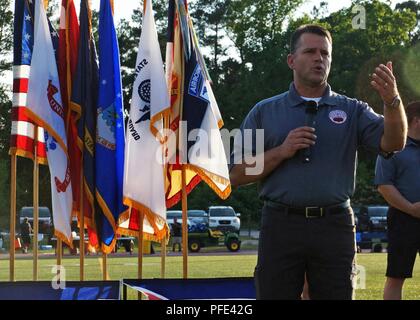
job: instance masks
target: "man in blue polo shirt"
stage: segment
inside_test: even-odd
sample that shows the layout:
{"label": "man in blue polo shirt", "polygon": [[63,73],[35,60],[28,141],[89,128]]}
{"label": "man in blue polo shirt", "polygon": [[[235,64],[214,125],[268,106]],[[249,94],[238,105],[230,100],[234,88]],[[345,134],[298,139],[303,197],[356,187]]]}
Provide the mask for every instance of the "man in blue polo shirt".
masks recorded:
{"label": "man in blue polo shirt", "polygon": [[[311,299],[353,299],[353,272],[355,252],[355,233],[354,219],[349,200],[354,191],[357,148],[362,146],[374,151],[389,153],[404,148],[407,125],[403,106],[399,96],[391,62],[379,65],[373,73],[371,84],[384,101],[384,117],[375,113],[366,103],[333,92],[327,82],[331,64],[332,42],[330,33],[322,27],[315,25],[306,25],[297,29],[292,36],[287,63],[293,71],[293,82],[287,92],[260,102],[248,114],[241,127],[241,132],[246,135],[250,131],[254,138],[251,145],[243,145],[236,140],[231,158],[230,179],[234,186],[260,182],[259,197],[265,200],[262,217],[257,265],[255,271],[257,299],[300,299],[306,273]],[[260,128],[264,130],[263,151],[259,153],[255,142]],[[262,162],[261,171],[250,174],[251,167],[258,167]],[[254,156],[255,164],[247,163]]]}
{"label": "man in blue polo shirt", "polygon": [[384,290],[384,300],[400,300],[402,296],[402,287],[406,278],[411,278],[416,256],[420,251],[420,101],[409,103],[406,110],[408,125],[408,136],[405,148],[402,152],[395,154],[391,159],[385,159],[379,156],[376,163],[375,182],[379,191],[390,206],[388,213],[388,261],[386,275],[387,279]]}

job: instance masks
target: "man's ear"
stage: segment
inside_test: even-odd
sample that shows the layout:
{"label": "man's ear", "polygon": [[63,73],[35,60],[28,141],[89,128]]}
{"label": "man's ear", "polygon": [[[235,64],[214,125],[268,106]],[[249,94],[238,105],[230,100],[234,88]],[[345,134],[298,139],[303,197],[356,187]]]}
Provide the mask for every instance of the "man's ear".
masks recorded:
{"label": "man's ear", "polygon": [[288,54],[287,59],[287,63],[289,67],[289,68],[293,70],[294,68],[294,55],[292,54]]}

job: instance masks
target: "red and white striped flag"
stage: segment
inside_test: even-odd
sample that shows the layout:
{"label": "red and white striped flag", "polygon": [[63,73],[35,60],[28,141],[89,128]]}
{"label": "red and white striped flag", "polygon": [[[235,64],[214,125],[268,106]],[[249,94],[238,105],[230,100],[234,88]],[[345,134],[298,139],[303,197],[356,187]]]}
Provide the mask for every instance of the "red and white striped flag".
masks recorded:
{"label": "red and white striped flag", "polygon": [[38,163],[47,164],[47,158],[44,140],[44,130],[36,126],[27,116],[24,110],[27,105],[27,101],[28,83],[30,74],[34,34],[33,29],[34,15],[33,4],[25,0],[21,1],[15,1],[14,36],[13,82],[13,102],[11,115],[12,121],[10,147],[9,154],[16,155],[28,158],[34,159],[35,144],[37,148]]}

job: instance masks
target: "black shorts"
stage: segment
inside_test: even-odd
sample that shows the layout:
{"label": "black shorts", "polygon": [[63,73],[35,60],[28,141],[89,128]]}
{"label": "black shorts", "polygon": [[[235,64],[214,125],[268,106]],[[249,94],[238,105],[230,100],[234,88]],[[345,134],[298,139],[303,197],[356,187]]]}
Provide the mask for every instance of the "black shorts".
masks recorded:
{"label": "black shorts", "polygon": [[420,254],[420,219],[415,218],[397,209],[390,207],[388,214],[388,261],[386,275],[387,277],[396,278],[411,278],[414,265],[417,254]]}
{"label": "black shorts", "polygon": [[263,209],[258,254],[258,261],[255,271],[255,280],[257,295],[257,299],[278,299],[283,300],[300,299],[306,274],[309,286],[309,294],[312,300],[334,299],[349,300],[353,298],[353,287],[355,248],[354,218],[351,210],[347,208],[341,213],[318,218],[307,219],[302,215],[288,214],[283,210],[265,205]]}

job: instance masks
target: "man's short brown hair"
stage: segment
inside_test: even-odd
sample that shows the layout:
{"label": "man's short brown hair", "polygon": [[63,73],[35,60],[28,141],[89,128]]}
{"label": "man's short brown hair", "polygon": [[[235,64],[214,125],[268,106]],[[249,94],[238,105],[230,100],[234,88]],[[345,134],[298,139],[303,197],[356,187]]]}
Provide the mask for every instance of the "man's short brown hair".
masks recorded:
{"label": "man's short brown hair", "polygon": [[413,101],[408,104],[406,108],[406,113],[408,124],[409,126],[415,117],[420,118],[420,101]]}
{"label": "man's short brown hair", "polygon": [[303,25],[299,27],[299,28],[295,30],[291,37],[290,44],[290,51],[292,54],[296,52],[298,42],[302,34],[306,33],[310,33],[322,36],[327,38],[332,45],[332,38],[330,32],[325,28],[319,25],[313,24],[306,24],[308,25]]}

